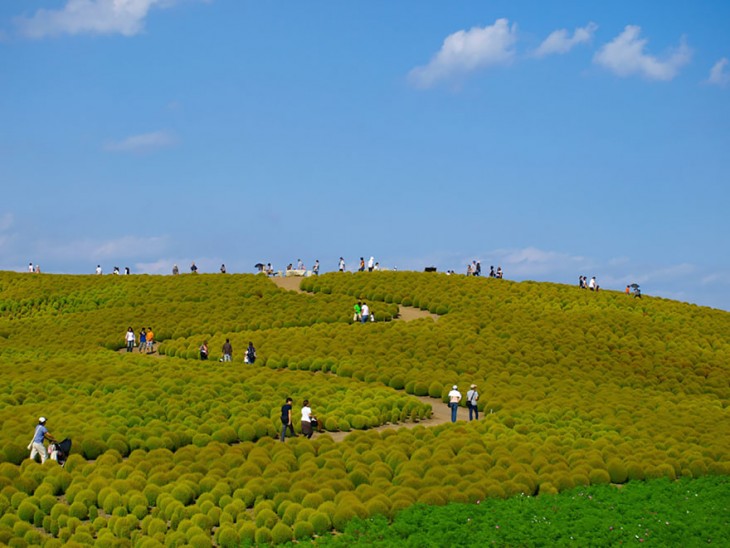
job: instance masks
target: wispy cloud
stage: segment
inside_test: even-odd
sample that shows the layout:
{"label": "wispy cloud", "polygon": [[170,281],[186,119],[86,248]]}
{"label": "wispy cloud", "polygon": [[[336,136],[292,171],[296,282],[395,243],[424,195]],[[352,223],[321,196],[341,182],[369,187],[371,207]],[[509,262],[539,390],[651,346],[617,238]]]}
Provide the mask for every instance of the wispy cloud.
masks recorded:
{"label": "wispy cloud", "polygon": [[58,9],[39,9],[32,16],[16,18],[15,22],[22,34],[30,38],[38,39],[50,36],[87,34],[98,35],[120,34],[126,36],[133,36],[143,30],[145,21],[151,9],[169,7],[179,2],[179,0],[67,0],[64,6]]}
{"label": "wispy cloud", "polygon": [[571,255],[564,253],[552,251],[547,251],[532,247],[527,248],[495,251],[492,255],[505,271],[509,271],[511,276],[526,278],[534,278],[548,274],[553,274],[567,272],[573,272],[590,267],[590,261],[584,257]]}
{"label": "wispy cloud", "polygon": [[104,148],[108,151],[119,152],[149,152],[158,149],[171,147],[177,144],[177,137],[172,133],[165,131],[158,131],[131,136],[118,141],[107,143]]}
{"label": "wispy cloud", "polygon": [[135,236],[130,235],[106,240],[88,238],[61,242],[54,240],[39,243],[35,252],[49,262],[80,263],[88,264],[91,270],[98,263],[111,260],[121,261],[129,258],[161,256],[168,244],[168,238],[164,236]]}
{"label": "wispy cloud", "polygon": [[510,25],[507,19],[502,18],[497,20],[493,25],[458,31],[446,37],[440,49],[427,65],[412,69],[409,74],[409,79],[413,85],[423,88],[431,87],[439,82],[461,77],[469,73],[489,66],[507,64],[513,60],[515,54],[514,48],[517,38],[517,29],[515,24]]}
{"label": "wispy cloud", "polygon": [[533,54],[536,57],[542,57],[553,54],[564,54],[568,52],[577,45],[590,42],[594,34],[598,27],[595,23],[590,22],[584,27],[576,28],[571,38],[569,37],[567,29],[562,29],[552,32],[540,45]]}
{"label": "wispy cloud", "polygon": [[663,60],[644,51],[648,40],[640,38],[641,27],[628,25],[621,34],[605,45],[594,55],[593,62],[622,77],[639,75],[652,80],[670,81],[678,74],[680,68],[690,61],[692,52],[682,37],[679,46],[670,51]]}
{"label": "wispy cloud", "polygon": [[14,224],[14,214],[8,212],[0,215],[0,231],[6,231],[10,229]]}
{"label": "wispy cloud", "polygon": [[707,79],[707,83],[724,87],[730,85],[730,73],[727,69],[729,61],[728,58],[722,58],[714,64]]}

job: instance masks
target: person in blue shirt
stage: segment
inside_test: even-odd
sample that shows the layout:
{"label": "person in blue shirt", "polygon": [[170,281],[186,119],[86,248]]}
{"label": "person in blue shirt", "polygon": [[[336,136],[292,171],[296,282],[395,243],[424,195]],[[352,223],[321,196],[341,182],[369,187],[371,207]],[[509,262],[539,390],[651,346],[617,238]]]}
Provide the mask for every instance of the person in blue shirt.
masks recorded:
{"label": "person in blue shirt", "polygon": [[283,443],[285,440],[286,431],[288,428],[291,432],[292,437],[296,437],[292,422],[292,405],[293,401],[292,398],[287,398],[285,405],[282,406],[281,411],[281,415],[282,429],[280,438]]}
{"label": "person in blue shirt", "polygon": [[40,454],[42,464],[47,460],[48,454],[45,446],[44,445],[44,439],[47,439],[52,442],[56,443],[55,439],[48,431],[46,427],[46,417],[39,417],[39,423],[36,427],[32,440],[28,447],[31,451],[30,458],[35,459],[36,454]]}

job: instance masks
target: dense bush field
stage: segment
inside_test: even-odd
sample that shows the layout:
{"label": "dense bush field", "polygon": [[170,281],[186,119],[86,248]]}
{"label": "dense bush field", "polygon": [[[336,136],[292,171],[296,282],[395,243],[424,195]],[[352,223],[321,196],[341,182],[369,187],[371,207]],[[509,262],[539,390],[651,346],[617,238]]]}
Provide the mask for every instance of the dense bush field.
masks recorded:
{"label": "dense bush field", "polygon": [[[328,275],[302,280],[306,295],[281,290],[263,275],[59,276],[0,273],[0,543],[59,545],[66,542],[152,546],[285,542],[345,529],[354,518],[392,518],[417,503],[435,506],[556,493],[635,480],[707,478],[726,488],[730,467],[730,431],[727,427],[730,391],[730,313],[654,298],[634,299],[620,293],[588,291],[566,286],[434,274],[376,272]],[[278,442],[279,410],[286,396],[310,401],[326,432],[354,432],[341,443],[324,434]],[[480,386],[479,422],[397,428],[430,417],[432,406],[442,406],[453,383],[465,393],[472,381]],[[71,437],[75,448],[65,468],[28,461],[26,448],[38,416],[49,416],[49,430],[57,437]],[[121,352],[127,327],[153,327],[161,356]],[[352,325],[352,304],[366,299],[379,322]],[[398,305],[422,308],[440,316],[408,322],[397,321]],[[234,344],[234,362],[222,364],[215,359],[226,337]],[[242,363],[248,340],[255,343],[260,357],[253,366]],[[213,361],[198,361],[198,345],[208,340]],[[431,396],[431,405],[413,396]]]}

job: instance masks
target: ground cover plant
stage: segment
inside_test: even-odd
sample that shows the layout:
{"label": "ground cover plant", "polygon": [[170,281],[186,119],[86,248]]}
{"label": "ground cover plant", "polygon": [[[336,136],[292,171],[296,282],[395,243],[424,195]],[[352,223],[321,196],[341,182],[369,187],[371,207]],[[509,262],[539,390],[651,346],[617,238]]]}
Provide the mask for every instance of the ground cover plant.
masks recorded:
{"label": "ground cover plant", "polygon": [[417,505],[404,510],[390,523],[383,517],[353,520],[341,535],[321,537],[315,544],[322,546],[485,546],[489,545],[534,546],[549,544],[555,546],[609,546],[645,543],[661,546],[721,545],[727,541],[727,532],[730,525],[730,488],[728,477],[684,479],[673,482],[663,479],[629,483],[621,489],[614,486],[579,487],[551,497],[515,497],[505,500],[487,499],[477,504],[452,504],[440,507]]}
{"label": "ground cover plant", "polygon": [[[432,506],[537,496],[537,500],[574,489],[647,480],[705,478],[726,490],[730,467],[730,434],[726,426],[730,388],[730,313],[654,298],[634,299],[615,291],[595,293],[568,286],[433,274],[376,272],[309,277],[301,283],[305,294],[283,291],[262,275],[106,276],[41,276],[0,273],[0,529],[0,543],[57,545],[71,540],[83,544],[221,544],[284,542],[345,530],[355,517],[391,520],[416,503]],[[26,447],[39,415],[49,416],[51,433],[74,439],[74,451],[65,468],[29,462]],[[472,382],[480,385],[480,421],[425,427],[433,406],[442,406],[452,383],[465,391]],[[321,435],[278,442],[279,410],[285,396],[310,400],[324,427]],[[119,352],[129,327],[153,326],[160,351],[153,356]],[[198,360],[198,345],[207,339],[214,356],[227,337],[234,345],[234,363]],[[379,320],[365,325],[352,323],[352,304],[365,299]],[[399,306],[419,307],[439,316],[407,322],[397,321]],[[260,356],[254,365],[243,364],[243,349],[253,340]],[[353,432],[339,443],[327,433]]]}

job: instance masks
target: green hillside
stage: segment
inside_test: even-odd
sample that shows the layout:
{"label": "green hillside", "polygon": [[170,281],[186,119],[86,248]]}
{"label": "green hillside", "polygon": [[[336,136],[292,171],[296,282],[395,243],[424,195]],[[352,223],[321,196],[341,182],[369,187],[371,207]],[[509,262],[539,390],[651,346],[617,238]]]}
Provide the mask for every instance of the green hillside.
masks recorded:
{"label": "green hillside", "polygon": [[[303,294],[280,289],[263,275],[69,276],[0,273],[0,543],[55,546],[71,541],[87,545],[196,545],[283,542],[345,529],[353,518],[392,517],[415,504],[469,503],[525,495],[549,496],[578,487],[658,478],[685,479],[730,475],[730,313],[646,296],[641,300],[607,290],[596,293],[570,286],[424,273],[373,272],[329,275],[302,280]],[[74,449],[65,467],[31,463],[26,447],[40,415],[48,416],[50,433],[73,439]],[[472,382],[480,386],[479,421],[428,426],[433,407],[442,408],[453,383],[465,394]],[[279,410],[286,396],[294,398],[296,418],[302,401],[309,398],[324,430],[310,441],[300,436],[281,444]],[[159,345],[155,355],[122,352],[126,328],[152,327]],[[366,299],[378,322],[352,324],[352,305]],[[398,318],[399,305],[423,309],[439,316],[406,322]],[[226,337],[235,347],[232,364],[217,361]],[[253,340],[259,357],[254,365],[243,363],[244,349]],[[211,361],[199,361],[198,348],[206,340],[211,348]],[[338,433],[353,432],[341,442]]]}

